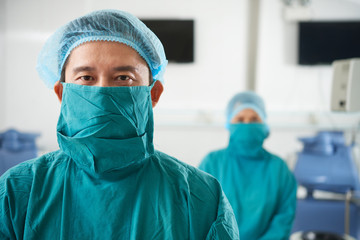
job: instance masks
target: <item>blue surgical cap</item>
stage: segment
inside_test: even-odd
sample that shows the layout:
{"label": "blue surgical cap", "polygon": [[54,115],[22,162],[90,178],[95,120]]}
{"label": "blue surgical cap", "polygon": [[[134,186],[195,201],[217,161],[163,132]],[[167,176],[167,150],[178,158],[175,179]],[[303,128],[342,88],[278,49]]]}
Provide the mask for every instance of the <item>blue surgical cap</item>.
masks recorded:
{"label": "blue surgical cap", "polygon": [[163,46],[155,34],[142,22],[136,17],[126,12],[118,10],[100,10],[88,14],[82,17],[76,19],[61,27],[47,40],[38,57],[37,70],[41,79],[45,82],[48,87],[52,88],[56,81],[60,80],[61,72],[67,58],[73,49],[83,43],[91,41],[112,41],[122,43],[128,45],[138,52],[141,57],[145,60],[149,67],[154,81],[159,80],[163,82],[163,76],[167,62]]}
{"label": "blue surgical cap", "polygon": [[261,118],[262,122],[266,123],[267,115],[265,109],[265,105],[263,100],[260,96],[255,93],[251,91],[247,91],[239,93],[232,97],[227,106],[226,113],[226,126],[228,127],[230,123],[231,119],[232,119],[240,112],[245,109],[251,109],[255,111],[259,116]]}

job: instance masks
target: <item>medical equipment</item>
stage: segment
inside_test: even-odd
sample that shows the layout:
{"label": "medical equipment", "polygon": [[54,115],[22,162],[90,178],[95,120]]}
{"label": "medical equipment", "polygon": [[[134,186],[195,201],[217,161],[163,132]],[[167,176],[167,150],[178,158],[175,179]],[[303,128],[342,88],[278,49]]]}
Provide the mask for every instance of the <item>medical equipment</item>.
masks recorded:
{"label": "medical equipment", "polygon": [[[352,155],[353,146],[346,145],[343,132],[337,131],[321,131],[314,137],[300,139],[304,145],[303,151],[298,154],[298,158],[294,173],[299,185],[306,188],[307,194],[304,199],[298,199],[296,216],[293,228],[293,232],[303,231],[303,233],[312,232],[315,234],[323,234],[343,236],[344,234],[360,239],[360,205],[358,200],[360,188],[359,177],[356,165]],[[325,195],[325,192],[334,194],[330,197]],[[326,191],[321,195],[319,191]],[[336,193],[338,198],[333,197]]]}
{"label": "medical equipment", "polygon": [[[311,239],[315,240],[328,239],[341,240],[354,239],[352,238],[360,239],[360,184],[357,160],[354,154],[357,146],[355,140],[350,144],[346,144],[344,132],[340,131],[321,131],[314,137],[300,139],[304,146],[302,152],[299,153],[294,173],[299,185],[303,186],[306,190],[306,197],[298,199],[297,206],[297,210],[292,232],[291,240]],[[333,62],[333,80],[331,106],[332,111],[343,111],[347,112],[360,111],[360,102],[359,98],[360,86],[360,59],[347,59]]]}
{"label": "medical equipment", "polygon": [[332,91],[331,106],[331,110],[336,111],[344,111],[349,112],[356,111],[360,111],[360,101],[359,97],[360,89],[360,58],[356,58],[352,59],[340,60],[333,62],[333,82]]}
{"label": "medical equipment", "polygon": [[35,140],[40,134],[23,133],[19,132],[14,129],[10,129],[0,134],[0,175],[2,175],[5,171],[14,166],[26,160],[37,157],[37,149],[36,145]]}

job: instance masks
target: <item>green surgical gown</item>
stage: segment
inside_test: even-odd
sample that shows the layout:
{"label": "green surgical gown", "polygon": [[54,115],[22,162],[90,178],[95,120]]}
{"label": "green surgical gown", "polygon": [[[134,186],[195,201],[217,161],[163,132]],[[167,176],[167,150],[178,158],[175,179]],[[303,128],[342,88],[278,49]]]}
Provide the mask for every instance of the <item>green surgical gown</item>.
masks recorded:
{"label": "green surgical gown", "polygon": [[93,172],[85,166],[79,166],[68,156],[61,149],[42,156],[36,159],[27,161],[7,171],[0,179],[0,239],[101,239],[140,239],[144,240],[153,239],[239,239],[236,221],[232,210],[217,180],[202,171],[178,161],[160,152],[156,151],[149,157],[133,163],[119,171],[107,174],[100,175]]}
{"label": "green surgical gown", "polygon": [[201,163],[199,168],[209,173],[218,179],[234,211],[238,224],[241,239],[246,240],[287,240],[289,236],[296,209],[296,195],[297,185],[294,177],[283,160],[276,156],[271,154],[263,149],[260,152],[255,158],[236,155],[230,148],[227,148],[209,153]]}

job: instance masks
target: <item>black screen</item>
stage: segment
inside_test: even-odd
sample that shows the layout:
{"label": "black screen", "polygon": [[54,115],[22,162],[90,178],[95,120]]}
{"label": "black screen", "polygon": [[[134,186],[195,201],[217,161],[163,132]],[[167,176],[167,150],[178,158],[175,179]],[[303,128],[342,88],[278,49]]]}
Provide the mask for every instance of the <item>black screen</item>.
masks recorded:
{"label": "black screen", "polygon": [[298,60],[299,64],[304,65],[326,64],[330,64],[335,60],[351,58],[360,57],[360,21],[349,21],[327,22],[299,22],[299,50],[298,54],[299,58]]}
{"label": "black screen", "polygon": [[156,19],[142,19],[143,22],[155,33],[162,43],[164,47],[167,58],[169,62],[182,62],[180,63],[193,62],[194,60],[194,20],[188,20]]}

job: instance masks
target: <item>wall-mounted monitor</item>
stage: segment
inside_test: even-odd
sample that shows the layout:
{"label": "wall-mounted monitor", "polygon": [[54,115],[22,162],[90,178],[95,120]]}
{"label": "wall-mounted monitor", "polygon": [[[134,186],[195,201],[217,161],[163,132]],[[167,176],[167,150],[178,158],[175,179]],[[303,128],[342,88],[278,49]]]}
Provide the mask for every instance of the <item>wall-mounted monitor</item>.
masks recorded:
{"label": "wall-mounted monitor", "polygon": [[334,60],[360,57],[360,21],[312,21],[308,22],[299,22],[298,64],[302,65],[324,65],[331,64]]}
{"label": "wall-mounted monitor", "polygon": [[166,19],[141,19],[147,26],[149,28],[156,34],[163,44],[167,58],[169,62],[189,63],[194,61],[194,20],[188,20]]}

